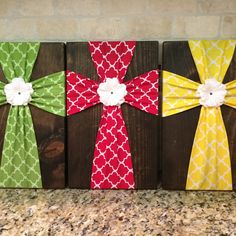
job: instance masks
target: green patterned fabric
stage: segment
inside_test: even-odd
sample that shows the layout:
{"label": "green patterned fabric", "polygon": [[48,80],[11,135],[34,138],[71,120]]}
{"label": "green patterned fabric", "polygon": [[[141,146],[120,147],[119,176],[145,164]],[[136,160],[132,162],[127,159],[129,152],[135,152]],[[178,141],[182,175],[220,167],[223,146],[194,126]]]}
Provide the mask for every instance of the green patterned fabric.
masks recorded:
{"label": "green patterned fabric", "polygon": [[39,160],[38,153],[36,141],[30,110],[28,106],[16,106],[11,108],[8,117],[4,142],[0,172],[0,186],[4,187],[33,188],[38,188],[42,187],[42,183],[41,178]]}
{"label": "green patterned fabric", "polygon": [[[8,116],[4,140],[0,169],[0,187],[15,188],[41,188],[42,186],[39,158],[36,139],[30,109],[28,105],[26,106],[11,106]],[[32,70],[39,51],[40,43],[0,43],[0,63],[7,81],[9,82],[16,77],[22,77],[26,82],[30,82]],[[56,115],[65,116],[65,72],[59,72],[31,82],[34,90],[30,104]],[[0,82],[0,105],[6,104],[6,100],[4,92],[4,83]]]}
{"label": "green patterned fabric", "polygon": [[4,74],[6,78],[9,82],[14,78],[17,77],[22,77],[27,83],[30,79],[30,78],[35,61],[37,57],[40,45],[39,43],[10,43],[4,42],[6,43],[0,43],[0,61]]}
{"label": "green patterned fabric", "polygon": [[32,83],[34,91],[33,95],[32,96],[32,101],[29,103],[37,107],[54,114],[62,116],[65,116],[65,72],[58,72],[42,78],[40,79],[34,80]]}
{"label": "green patterned fabric", "polygon": [[0,81],[0,105],[2,105],[6,103],[6,98],[4,92],[4,88],[5,84],[4,83]]}

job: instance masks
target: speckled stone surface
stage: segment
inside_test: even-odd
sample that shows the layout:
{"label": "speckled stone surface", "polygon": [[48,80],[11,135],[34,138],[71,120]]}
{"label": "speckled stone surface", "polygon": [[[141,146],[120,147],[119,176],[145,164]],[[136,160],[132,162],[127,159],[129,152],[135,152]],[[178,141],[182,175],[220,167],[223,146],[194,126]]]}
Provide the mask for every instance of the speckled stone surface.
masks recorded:
{"label": "speckled stone surface", "polygon": [[0,190],[0,236],[8,235],[12,236],[17,235],[60,235],[64,236],[71,235],[179,235],[183,236],[188,235],[236,235],[236,193],[232,192],[193,192],[165,191],[161,190],[153,191],[92,191],[72,190],[66,189],[64,190]]}

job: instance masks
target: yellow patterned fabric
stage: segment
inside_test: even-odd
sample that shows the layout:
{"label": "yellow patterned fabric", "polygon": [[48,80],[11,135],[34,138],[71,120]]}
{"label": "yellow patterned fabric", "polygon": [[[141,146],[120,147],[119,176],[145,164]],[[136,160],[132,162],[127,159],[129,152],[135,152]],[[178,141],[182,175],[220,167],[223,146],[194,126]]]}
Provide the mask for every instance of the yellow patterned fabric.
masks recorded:
{"label": "yellow patterned fabric", "polygon": [[195,107],[199,106],[199,99],[200,98],[196,97],[196,92],[199,85],[199,83],[193,81],[176,74],[167,71],[163,71],[163,115],[164,117],[176,114]]}
{"label": "yellow patterned fabric", "polygon": [[[188,172],[186,187],[189,190],[232,190],[232,176],[230,156],[227,136],[222,116],[220,107],[210,107],[202,106],[198,124],[193,143]],[[236,40],[216,40],[212,41],[202,40],[189,41],[189,46],[197,68],[202,85],[207,79],[215,78],[218,82],[222,83],[233,56],[236,44]],[[163,117],[182,112],[200,105],[199,101],[199,97],[196,93],[200,84],[178,75],[165,71],[163,73]],[[224,104],[236,108],[236,80],[226,84],[227,93],[224,100]]]}

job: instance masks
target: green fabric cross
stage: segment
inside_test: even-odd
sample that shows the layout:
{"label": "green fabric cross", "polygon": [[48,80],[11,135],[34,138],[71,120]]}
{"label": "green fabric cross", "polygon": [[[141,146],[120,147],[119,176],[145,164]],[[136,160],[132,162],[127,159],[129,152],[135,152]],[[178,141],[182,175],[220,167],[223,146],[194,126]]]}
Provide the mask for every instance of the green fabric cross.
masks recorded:
{"label": "green fabric cross", "polygon": [[[29,105],[25,106],[11,106],[8,116],[5,134],[0,166],[0,187],[13,188],[42,188],[42,183],[38,150],[32,118]],[[0,43],[0,63],[4,74],[8,82],[17,77],[22,77],[25,82],[29,82],[31,78],[32,70],[37,57],[40,46],[40,43],[6,43]],[[65,72],[63,71],[32,81],[31,83],[34,91],[30,104],[53,114],[61,116],[65,116]],[[3,105],[7,103],[4,91],[5,83],[0,81],[0,105]]]}

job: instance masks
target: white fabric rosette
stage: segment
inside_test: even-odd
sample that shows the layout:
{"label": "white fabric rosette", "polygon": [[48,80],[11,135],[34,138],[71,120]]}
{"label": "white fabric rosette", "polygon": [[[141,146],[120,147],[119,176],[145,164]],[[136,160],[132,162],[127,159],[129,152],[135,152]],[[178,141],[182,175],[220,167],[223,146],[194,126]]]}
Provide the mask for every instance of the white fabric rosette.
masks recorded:
{"label": "white fabric rosette", "polygon": [[197,96],[200,97],[200,104],[204,106],[205,107],[217,107],[221,106],[224,102],[224,99],[227,93],[226,86],[223,84],[219,82],[214,78],[210,78],[212,79],[207,79],[204,84],[199,85],[199,86],[196,93]]}
{"label": "white fabric rosette", "polygon": [[31,100],[31,96],[33,92],[32,84],[31,83],[27,83],[23,80],[24,79],[20,77],[18,78],[14,78],[10,83],[6,84],[4,88],[4,92],[6,96],[6,99],[8,103],[14,106],[18,106],[22,105],[26,106]]}
{"label": "white fabric rosette", "polygon": [[117,78],[107,78],[105,82],[99,84],[97,91],[100,98],[100,102],[107,106],[120,106],[125,100],[124,98],[127,94],[126,85],[122,83],[119,83],[119,82]]}

